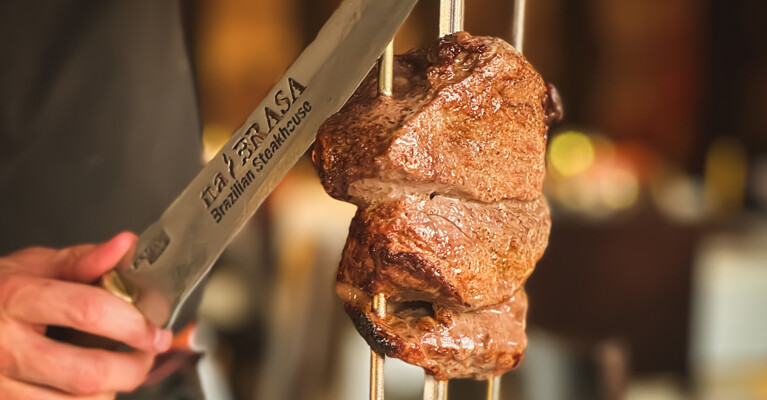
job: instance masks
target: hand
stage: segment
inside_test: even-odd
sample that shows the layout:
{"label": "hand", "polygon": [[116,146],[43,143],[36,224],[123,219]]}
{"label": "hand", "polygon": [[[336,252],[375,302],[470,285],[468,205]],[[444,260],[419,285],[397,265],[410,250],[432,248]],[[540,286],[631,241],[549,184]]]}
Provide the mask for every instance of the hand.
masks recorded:
{"label": "hand", "polygon": [[[116,265],[136,240],[135,234],[125,232],[100,245],[85,244],[58,250],[46,248],[28,248],[0,258],[0,399],[15,400],[77,400],[113,399],[117,392],[133,391],[143,382],[157,353],[167,350],[172,340],[172,334],[153,325],[132,305],[101,288],[88,285]],[[88,349],[56,341],[44,335],[48,325],[67,327],[104,337],[126,344],[137,350],[129,352],[115,352],[99,349]]]}

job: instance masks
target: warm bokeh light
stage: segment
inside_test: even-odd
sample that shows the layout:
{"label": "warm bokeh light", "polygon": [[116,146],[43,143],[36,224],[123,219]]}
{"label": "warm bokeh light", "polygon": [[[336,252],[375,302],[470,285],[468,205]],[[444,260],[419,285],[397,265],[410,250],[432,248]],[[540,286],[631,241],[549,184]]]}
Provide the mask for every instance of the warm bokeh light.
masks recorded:
{"label": "warm bokeh light", "polygon": [[686,174],[672,165],[663,165],[655,175],[650,182],[649,189],[650,197],[657,209],[665,216],[678,223],[688,223],[701,220],[705,214],[703,202],[703,191],[701,182]]}
{"label": "warm bokeh light", "polygon": [[223,146],[232,134],[232,131],[223,125],[211,123],[205,125],[202,133],[203,155],[203,161],[206,163],[210,161],[218,152]]}
{"label": "warm bokeh light", "polygon": [[549,176],[547,182],[547,190],[556,204],[569,211],[596,218],[607,217],[619,211],[629,209],[638,202],[640,191],[640,183],[635,164],[626,147],[616,143],[606,136],[594,134],[587,134],[572,130],[553,136],[548,156]]}
{"label": "warm bokeh light", "polygon": [[580,132],[572,131],[567,131],[556,136],[552,139],[548,156],[550,165],[555,171],[564,176],[572,176],[581,173],[590,167],[594,160],[594,148],[592,143],[588,136]]}
{"label": "warm bokeh light", "polygon": [[616,155],[616,150],[615,145],[611,139],[602,135],[592,134],[587,136],[594,150],[594,158],[597,160],[607,160],[611,161],[615,159]]}
{"label": "warm bokeh light", "polygon": [[743,144],[732,138],[724,137],[716,140],[712,143],[706,155],[705,174],[705,195],[706,205],[709,211],[716,214],[725,214],[737,211],[742,207],[746,187],[747,157]]}
{"label": "warm bokeh light", "polygon": [[606,171],[604,178],[599,181],[600,196],[602,201],[609,207],[613,209],[620,210],[629,208],[637,201],[639,193],[639,186],[638,181],[634,173],[626,169],[618,168],[612,168]]}
{"label": "warm bokeh light", "polygon": [[755,394],[761,398],[767,399],[767,366],[761,368],[761,370],[757,372],[757,379],[753,380],[756,382],[755,387]]}

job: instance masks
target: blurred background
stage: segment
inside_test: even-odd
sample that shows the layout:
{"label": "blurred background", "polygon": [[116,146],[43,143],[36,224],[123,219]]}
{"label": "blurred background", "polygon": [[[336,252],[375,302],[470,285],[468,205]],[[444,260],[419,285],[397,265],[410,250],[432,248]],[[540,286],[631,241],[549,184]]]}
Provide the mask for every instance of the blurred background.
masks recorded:
{"label": "blurred background", "polygon": [[[557,86],[564,102],[565,118],[549,132],[547,196],[554,214],[549,247],[528,284],[530,346],[522,367],[503,376],[502,397],[508,400],[643,399],[767,399],[767,38],[767,2],[710,0],[538,0],[528,2],[525,54],[546,80]],[[366,399],[369,350],[353,328],[333,290],[335,271],[355,207],[327,197],[306,156],[282,183],[219,262],[206,287],[200,311],[200,333],[210,348],[200,367],[203,379],[223,399]],[[204,157],[211,157],[265,95],[337,6],[338,0],[200,0],[195,4],[193,42],[204,126]],[[465,28],[473,34],[510,38],[513,1],[466,0]],[[398,54],[437,37],[438,1],[422,0],[395,39]],[[387,400],[419,399],[423,376],[419,369],[386,360]],[[482,382],[452,381],[450,399],[477,399],[485,395]]]}

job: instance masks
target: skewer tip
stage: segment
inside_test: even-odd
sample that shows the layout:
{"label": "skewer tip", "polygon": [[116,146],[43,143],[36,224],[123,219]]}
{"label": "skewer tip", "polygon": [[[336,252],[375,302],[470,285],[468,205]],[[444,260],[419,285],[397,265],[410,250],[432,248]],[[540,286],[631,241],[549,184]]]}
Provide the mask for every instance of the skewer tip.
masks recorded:
{"label": "skewer tip", "polygon": [[379,83],[378,90],[381,95],[387,96],[391,96],[393,91],[393,59],[394,55],[393,48],[393,39],[388,45],[379,59]]}
{"label": "skewer tip", "polygon": [[461,31],[464,29],[464,0],[440,0],[439,36],[441,37],[453,33]]}

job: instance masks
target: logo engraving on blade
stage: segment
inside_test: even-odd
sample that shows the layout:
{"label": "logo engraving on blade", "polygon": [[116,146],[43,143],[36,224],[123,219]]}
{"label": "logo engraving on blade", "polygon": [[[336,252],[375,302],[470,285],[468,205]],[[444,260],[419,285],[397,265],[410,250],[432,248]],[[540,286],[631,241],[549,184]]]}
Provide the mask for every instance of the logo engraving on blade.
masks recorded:
{"label": "logo engraving on blade", "polygon": [[145,248],[135,255],[132,262],[132,267],[134,270],[138,269],[142,262],[146,261],[150,265],[154,263],[162,254],[170,243],[170,238],[165,231],[161,229]]}
{"label": "logo engraving on blade", "polygon": [[311,111],[313,106],[307,101],[299,102],[300,97],[307,87],[291,77],[287,77],[285,84],[288,89],[275,91],[272,106],[265,106],[262,114],[268,128],[266,132],[262,131],[260,122],[252,122],[230,148],[223,148],[220,153],[224,172],[217,172],[210,183],[201,190],[200,197],[203,205],[216,223],[220,223],[256,178],[255,173],[262,171]]}

